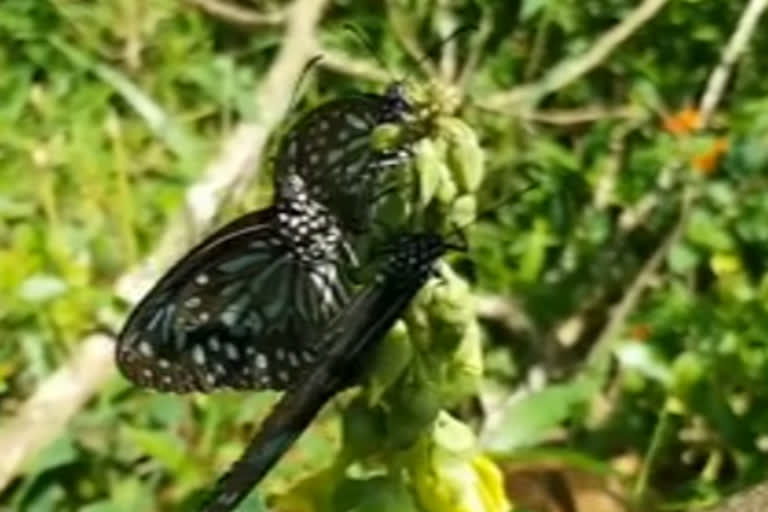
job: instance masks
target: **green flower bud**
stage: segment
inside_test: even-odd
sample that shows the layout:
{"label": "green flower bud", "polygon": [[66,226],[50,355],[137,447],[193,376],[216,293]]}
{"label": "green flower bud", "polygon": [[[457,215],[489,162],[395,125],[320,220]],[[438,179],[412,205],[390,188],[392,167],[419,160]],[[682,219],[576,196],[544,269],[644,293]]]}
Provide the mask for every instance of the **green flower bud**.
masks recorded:
{"label": "green flower bud", "polygon": [[343,460],[350,460],[364,457],[378,450],[381,438],[386,434],[383,424],[383,411],[379,408],[371,408],[363,395],[359,395],[345,407],[342,413],[342,427],[343,451],[340,457]]}
{"label": "green flower bud", "polygon": [[451,209],[447,216],[449,227],[454,226],[463,227],[469,225],[475,220],[477,212],[477,200],[475,196],[467,194],[459,197],[455,200],[451,206]]}
{"label": "green flower bud", "polygon": [[452,173],[452,178],[462,192],[475,192],[484,178],[484,155],[474,131],[460,119],[453,117],[441,117],[436,121],[440,135],[446,139],[448,143],[447,160],[448,166]]}
{"label": "green flower bud", "polygon": [[440,385],[442,402],[444,406],[452,405],[476,393],[482,379],[483,368],[482,343],[481,329],[478,323],[474,321],[469,323],[461,340],[453,355],[453,359],[445,364],[442,381]]}
{"label": "green flower bud", "polygon": [[434,512],[507,512],[510,507],[504,496],[502,478],[497,468],[488,459],[475,455],[475,437],[467,426],[443,412],[436,421],[430,435],[423,438],[415,450],[410,467],[415,490],[422,509]]}
{"label": "green flower bud", "polygon": [[405,483],[399,478],[392,476],[385,476],[366,479],[345,479],[337,486],[333,499],[333,505],[330,510],[349,512],[418,512]]}
{"label": "green flower bud", "polygon": [[413,351],[407,328],[403,321],[398,321],[385,339],[376,350],[375,360],[368,382],[367,388],[370,405],[376,404],[402,373],[412,358]]}
{"label": "green flower bud", "polygon": [[395,148],[402,144],[405,130],[402,125],[395,123],[385,123],[377,126],[371,134],[371,147],[376,150],[387,150]]}
{"label": "green flower bud", "polygon": [[386,418],[387,426],[386,442],[392,443],[392,449],[401,449],[410,447],[434,420],[441,408],[440,397],[435,386],[428,383],[413,380],[409,382],[403,382],[389,400],[389,413]]}

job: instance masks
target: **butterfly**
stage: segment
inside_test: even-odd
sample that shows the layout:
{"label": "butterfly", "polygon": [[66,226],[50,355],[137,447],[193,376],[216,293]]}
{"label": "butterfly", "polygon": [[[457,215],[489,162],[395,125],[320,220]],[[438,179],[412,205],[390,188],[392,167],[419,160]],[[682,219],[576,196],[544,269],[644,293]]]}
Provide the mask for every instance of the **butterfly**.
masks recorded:
{"label": "butterfly", "polygon": [[283,389],[298,378],[318,358],[317,334],[350,298],[342,267],[354,257],[338,222],[323,205],[310,198],[300,178],[293,176],[283,184],[283,199],[271,207],[244,215],[219,229],[196,246],[162,277],[131,313],[117,340],[116,362],[124,376],[141,386],[173,392],[206,391],[221,388],[250,389]]}
{"label": "butterfly", "polygon": [[307,185],[309,193],[336,215],[347,229],[357,231],[366,230],[377,186],[384,171],[404,164],[411,156],[410,141],[398,141],[392,148],[377,149],[372,139],[375,128],[385,123],[406,124],[413,115],[415,107],[407,100],[403,83],[393,82],[383,94],[358,94],[330,101],[313,109],[298,120],[281,141],[275,162],[274,179],[278,202],[283,182],[293,176],[300,176]]}
{"label": "butterfly", "polygon": [[381,340],[404,311],[431,275],[435,274],[434,263],[449,249],[466,250],[466,244],[451,244],[438,234],[418,233],[399,236],[387,252],[388,257],[373,283],[354,295],[350,302],[334,317],[320,336],[319,346],[324,347],[323,355],[299,382],[294,383],[276,404],[241,457],[219,481],[203,512],[228,512],[234,508],[264,476],[309,424],[325,403],[338,392],[355,383]]}

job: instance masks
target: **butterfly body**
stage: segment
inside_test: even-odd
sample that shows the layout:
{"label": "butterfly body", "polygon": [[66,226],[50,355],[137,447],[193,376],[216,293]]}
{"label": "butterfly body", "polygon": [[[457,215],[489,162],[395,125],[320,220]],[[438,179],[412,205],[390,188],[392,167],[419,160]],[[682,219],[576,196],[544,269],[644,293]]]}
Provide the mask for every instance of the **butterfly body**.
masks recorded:
{"label": "butterfly body", "polygon": [[220,388],[253,389],[282,389],[298,377],[317,357],[317,347],[312,344],[321,328],[348,300],[343,267],[352,254],[343,237],[341,227],[323,205],[310,199],[299,183],[299,178],[293,177],[291,197],[270,208],[247,214],[231,222],[202,241],[164,275],[133,311],[118,338],[116,353],[118,367],[127,378],[142,386],[165,391],[208,391]]}

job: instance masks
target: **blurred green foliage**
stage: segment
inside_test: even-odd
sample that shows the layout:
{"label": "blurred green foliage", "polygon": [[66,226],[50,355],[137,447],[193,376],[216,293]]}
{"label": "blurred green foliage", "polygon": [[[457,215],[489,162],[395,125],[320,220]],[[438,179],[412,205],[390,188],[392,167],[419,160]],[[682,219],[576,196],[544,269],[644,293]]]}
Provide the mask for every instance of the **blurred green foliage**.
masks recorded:
{"label": "blurred green foliage", "polygon": [[[343,27],[350,22],[363,31],[394,76],[421,77],[405,47],[414,41],[429,49],[450,27],[473,23],[479,30],[441,48],[446,63],[454,49],[460,63],[475,50],[478,66],[468,75],[461,118],[471,126],[484,151],[487,177],[476,197],[484,219],[470,229],[470,257],[453,257],[454,268],[472,283],[474,292],[519,306],[526,321],[512,325],[503,314],[482,317],[486,369],[479,400],[451,411],[480,428],[482,446],[502,462],[554,454],[566,463],[598,473],[620,457],[635,456],[641,468],[620,477],[628,489],[681,509],[768,476],[768,193],[768,60],[768,31],[758,27],[708,130],[697,130],[695,105],[747,2],[673,1],[594,70],[546,98],[533,112],[499,111],[483,106],[487,97],[539,77],[561,59],[578,56],[638,3],[630,0],[520,0],[511,2],[402,0],[353,2],[338,0],[327,11],[318,36],[325,46],[367,60],[374,60]],[[220,142],[239,121],[259,118],[252,92],[280,48],[280,27],[237,25],[173,0],[49,1],[6,0],[0,4],[0,320],[0,415],[11,418],[27,396],[72,354],[82,337],[103,325],[117,327],[126,308],[114,297],[113,280],[147,254]],[[273,399],[269,393],[181,397],[144,392],[115,377],[0,496],[10,510],[110,512],[144,510],[186,510],[240,451]],[[341,423],[355,423],[353,405],[340,417],[332,404],[260,488],[262,495],[282,492],[308,473],[317,477],[303,486],[323,486],[323,469],[338,450]],[[681,230],[641,299],[612,336],[603,336],[612,311],[679,221],[685,193],[695,194]],[[337,510],[352,510],[355,495],[379,501],[378,510],[408,510],[412,497],[395,478],[349,479],[333,498]],[[383,85],[321,66],[306,86],[306,106],[356,90],[380,90]],[[269,187],[259,186],[228,216],[264,204]],[[368,391],[388,385],[387,367],[375,373]],[[423,189],[455,197],[423,173]],[[562,113],[599,113],[587,121],[556,119]],[[280,2],[242,2],[243,8],[280,8]],[[460,185],[473,191],[476,179],[468,170]],[[486,213],[483,208],[509,196],[517,197]],[[241,510],[260,510],[258,494]],[[549,385],[529,385],[543,372]],[[536,187],[516,196],[531,181]]]}

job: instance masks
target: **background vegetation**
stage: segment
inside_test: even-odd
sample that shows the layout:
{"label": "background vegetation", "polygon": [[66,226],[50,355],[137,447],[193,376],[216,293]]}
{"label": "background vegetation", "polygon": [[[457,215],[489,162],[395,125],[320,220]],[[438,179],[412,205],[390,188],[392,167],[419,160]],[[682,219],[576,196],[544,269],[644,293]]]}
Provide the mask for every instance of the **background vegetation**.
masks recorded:
{"label": "background vegetation", "polygon": [[[643,0],[454,0],[324,1],[122,0],[110,2],[5,0],[0,5],[0,454],[0,501],[7,510],[85,510],[89,511],[180,510],[236,457],[273,397],[268,394],[181,397],[144,392],[115,375],[108,332],[119,327],[130,302],[200,234],[233,215],[269,202],[265,141],[295,109],[290,99],[306,57],[324,55],[314,78],[304,82],[306,106],[357,90],[379,90],[394,77],[441,78],[461,89],[466,103],[460,115],[479,135],[489,171],[480,197],[487,203],[518,188],[523,174],[534,177],[536,189],[486,215],[470,232],[472,251],[456,268],[472,281],[485,339],[486,376],[480,395],[454,412],[477,427],[482,446],[502,468],[509,497],[521,510],[604,511],[694,508],[768,476],[768,193],[768,42],[763,1]],[[337,428],[333,404],[261,488],[263,495],[282,490],[297,475],[328,460],[334,450]],[[441,47],[434,59],[421,58],[444,35],[467,23],[478,29]],[[343,26],[349,22],[366,34],[388,71]]]}

